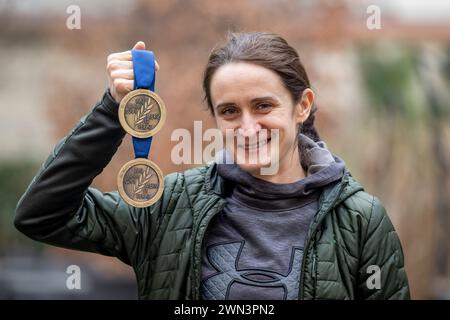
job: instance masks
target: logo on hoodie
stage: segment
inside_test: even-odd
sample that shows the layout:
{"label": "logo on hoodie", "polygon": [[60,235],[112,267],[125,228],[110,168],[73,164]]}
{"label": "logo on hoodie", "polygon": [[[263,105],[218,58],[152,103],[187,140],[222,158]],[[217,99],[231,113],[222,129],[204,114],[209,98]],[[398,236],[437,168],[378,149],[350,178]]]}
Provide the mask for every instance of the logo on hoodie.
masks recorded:
{"label": "logo on hoodie", "polygon": [[207,256],[210,263],[217,272],[203,280],[202,285],[202,298],[208,300],[227,300],[234,284],[238,283],[240,288],[248,286],[262,290],[265,288],[281,288],[283,293],[280,299],[294,300],[298,298],[299,283],[301,263],[303,252],[302,248],[293,247],[291,256],[289,269],[283,274],[265,269],[257,268],[252,268],[238,269],[237,266],[245,241],[217,244],[208,247]]}

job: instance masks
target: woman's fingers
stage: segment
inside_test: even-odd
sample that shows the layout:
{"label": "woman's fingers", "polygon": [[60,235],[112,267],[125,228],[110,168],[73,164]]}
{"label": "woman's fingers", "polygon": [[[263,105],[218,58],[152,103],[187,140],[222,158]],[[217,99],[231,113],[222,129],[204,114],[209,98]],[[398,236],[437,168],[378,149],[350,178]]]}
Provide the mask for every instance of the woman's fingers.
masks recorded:
{"label": "woman's fingers", "polygon": [[107,69],[109,73],[111,73],[117,70],[133,70],[133,65],[132,61],[131,61],[112,60],[107,62]]}
{"label": "woman's fingers", "polygon": [[126,95],[129,92],[133,90],[134,86],[134,82],[135,81],[126,79],[119,78],[113,80],[113,83],[116,93],[122,97]]}
{"label": "woman's fingers", "polygon": [[[127,93],[134,89],[134,74],[131,49],[127,51],[114,53],[112,53],[107,58],[107,65],[106,67],[108,75],[108,81],[111,94],[118,104]],[[146,46],[143,41],[138,41],[133,47],[134,50],[145,50]],[[157,71],[161,68],[155,59],[155,70]]]}
{"label": "woman's fingers", "polygon": [[144,42],[143,41],[139,41],[134,45],[133,49],[138,50],[145,50],[145,46],[146,47]]}
{"label": "woman's fingers", "polygon": [[121,79],[133,80],[134,78],[134,73],[132,68],[128,69],[119,69],[111,71],[111,78],[116,79],[123,78]]}
{"label": "woman's fingers", "polygon": [[[132,59],[131,51],[130,51],[125,52],[112,54],[108,56],[107,65],[112,64],[116,64],[121,62],[124,64],[119,64],[119,66],[121,66],[128,67],[132,69]],[[155,62],[155,69],[157,72],[160,68],[159,64],[158,63],[156,59]]]}

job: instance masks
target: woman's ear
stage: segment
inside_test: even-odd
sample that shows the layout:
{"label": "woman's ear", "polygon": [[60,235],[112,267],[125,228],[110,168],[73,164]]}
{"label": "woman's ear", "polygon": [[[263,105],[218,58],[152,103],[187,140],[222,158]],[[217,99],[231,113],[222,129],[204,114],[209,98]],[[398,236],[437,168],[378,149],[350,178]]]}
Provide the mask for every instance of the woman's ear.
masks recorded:
{"label": "woman's ear", "polygon": [[297,104],[296,107],[296,119],[298,123],[302,123],[306,121],[308,118],[315,98],[315,94],[314,93],[310,88],[306,88],[303,92],[301,98]]}

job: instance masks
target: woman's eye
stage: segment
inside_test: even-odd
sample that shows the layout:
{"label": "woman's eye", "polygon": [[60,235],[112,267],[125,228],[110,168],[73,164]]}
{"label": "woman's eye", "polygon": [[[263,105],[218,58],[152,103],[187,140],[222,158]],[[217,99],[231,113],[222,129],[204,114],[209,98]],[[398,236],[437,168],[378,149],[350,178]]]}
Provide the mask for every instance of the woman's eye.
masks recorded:
{"label": "woman's eye", "polygon": [[236,111],[236,109],[234,108],[224,108],[223,110],[222,108],[221,114],[224,115],[231,115],[235,113]]}
{"label": "woman's eye", "polygon": [[272,107],[272,105],[268,103],[261,103],[257,105],[257,109],[259,110],[266,111]]}

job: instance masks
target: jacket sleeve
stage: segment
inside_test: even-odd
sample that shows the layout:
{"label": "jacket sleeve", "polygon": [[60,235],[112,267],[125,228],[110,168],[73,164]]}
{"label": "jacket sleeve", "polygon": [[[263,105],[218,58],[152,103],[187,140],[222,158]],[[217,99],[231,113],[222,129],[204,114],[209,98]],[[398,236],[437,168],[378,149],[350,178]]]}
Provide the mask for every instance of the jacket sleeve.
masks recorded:
{"label": "jacket sleeve", "polygon": [[407,276],[404,265],[404,257],[403,252],[399,238],[381,202],[375,196],[373,198],[370,215],[363,239],[362,248],[359,265],[357,290],[359,291],[358,297],[364,299],[397,300],[410,299],[410,294]]}
{"label": "jacket sleeve", "polygon": [[118,105],[107,91],[101,100],[88,115],[82,118],[70,134],[60,141],[34,178],[17,205],[14,223],[17,229],[32,239],[49,244],[72,249],[94,252],[117,257],[126,263],[133,264],[137,248],[144,249],[147,245],[154,213],[163,211],[170,195],[166,191],[160,200],[150,207],[142,209],[132,207],[123,202],[117,192],[104,193],[94,188],[89,187],[93,180],[109,162],[119,146],[125,134],[118,120],[117,110]]}

